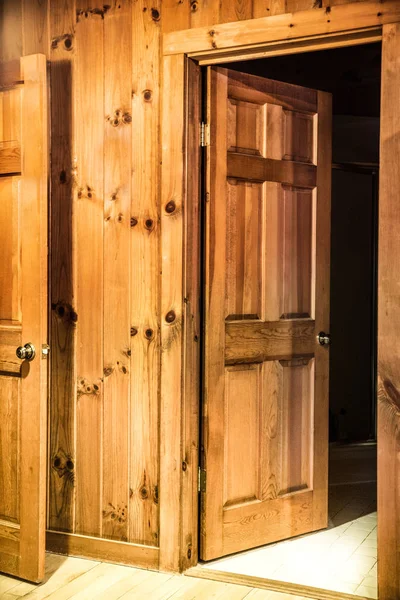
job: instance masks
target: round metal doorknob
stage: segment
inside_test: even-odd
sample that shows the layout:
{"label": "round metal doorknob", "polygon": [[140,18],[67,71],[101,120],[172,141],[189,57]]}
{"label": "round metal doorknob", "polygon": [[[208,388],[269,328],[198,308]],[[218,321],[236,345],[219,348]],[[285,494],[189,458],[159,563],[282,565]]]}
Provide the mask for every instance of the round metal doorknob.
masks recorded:
{"label": "round metal doorknob", "polygon": [[320,332],[317,337],[317,340],[319,344],[323,346],[326,345],[330,345],[330,335],[325,333],[326,332]]}
{"label": "round metal doorknob", "polygon": [[35,349],[34,345],[30,343],[28,343],[24,345],[26,346],[21,346],[17,348],[16,353],[17,357],[22,360],[32,361],[35,357],[36,352]]}

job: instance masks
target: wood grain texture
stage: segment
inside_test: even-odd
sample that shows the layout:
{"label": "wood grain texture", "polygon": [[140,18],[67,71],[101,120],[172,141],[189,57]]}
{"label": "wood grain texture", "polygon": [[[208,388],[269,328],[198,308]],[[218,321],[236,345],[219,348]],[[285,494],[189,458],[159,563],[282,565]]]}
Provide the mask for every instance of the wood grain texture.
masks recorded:
{"label": "wood grain texture", "polygon": [[47,549],[53,552],[74,556],[90,558],[107,562],[113,562],[137,566],[141,568],[150,569],[158,569],[158,564],[159,552],[157,548],[144,545],[139,545],[94,537],[50,531],[46,532],[46,545]]}
{"label": "wood grain texture", "polygon": [[[102,457],[102,537],[127,541],[129,536],[129,484],[128,477],[130,454],[130,386],[131,380],[130,357],[130,293],[131,250],[130,241],[132,120],[130,105],[132,89],[130,76],[132,56],[131,5],[127,0],[120,0],[104,17],[104,72],[107,76],[107,84],[104,89],[104,108],[105,114],[104,137],[104,334],[104,391]],[[121,46],[125,51],[120,53]]]}
{"label": "wood grain texture", "polygon": [[400,377],[399,366],[400,350],[398,338],[400,330],[400,312],[399,263],[393,258],[398,255],[400,243],[398,232],[400,212],[397,196],[400,151],[398,139],[400,129],[399,98],[400,34],[400,24],[384,26],[382,52],[382,70],[380,156],[379,225],[378,290],[378,378],[379,382],[378,401],[378,509],[379,513],[378,530],[378,587],[379,597],[392,600],[397,597],[400,584],[400,566],[398,549],[400,532],[399,507],[400,498],[398,453],[399,449],[400,390]]}
{"label": "wood grain texture", "polygon": [[15,174],[21,172],[21,150],[20,146],[18,142],[0,142],[0,175]]}
{"label": "wood grain texture", "polygon": [[228,364],[239,362],[260,362],[268,360],[279,360],[294,356],[309,356],[313,354],[315,343],[315,323],[311,320],[300,320],[268,322],[259,321],[253,322],[228,322],[225,329],[226,333],[225,340],[225,359]]}
{"label": "wood grain texture", "polygon": [[341,31],[373,27],[398,21],[400,17],[400,7],[397,0],[366,0],[366,1],[336,6],[332,8],[328,16],[325,8],[316,8],[280,15],[216,25],[211,31],[209,27],[200,27],[192,30],[178,31],[166,34],[163,41],[163,54],[196,53],[200,54],[213,50],[216,54],[219,50],[240,48],[247,45],[260,45],[274,41],[300,38],[310,36],[322,36]]}
{"label": "wood grain texture", "polygon": [[49,48],[49,36],[50,0],[21,0],[22,10],[22,22],[23,54],[28,55],[34,53],[41,53],[47,55]]}
{"label": "wood grain texture", "polygon": [[22,24],[22,2],[13,0],[3,0],[1,4],[0,21],[0,60],[3,61],[17,60],[19,62],[20,57],[23,55]]}
{"label": "wood grain texture", "polygon": [[[181,496],[182,452],[181,446],[182,432],[182,390],[181,386],[183,329],[183,283],[182,260],[183,255],[184,165],[184,89],[185,59],[183,55],[166,57],[163,62],[163,73],[164,91],[162,121],[163,140],[162,155],[162,185],[161,208],[162,244],[161,333],[161,397],[160,420],[160,568],[167,571],[180,570],[181,519],[178,510]],[[173,113],[176,118],[172,120],[169,116]]]}
{"label": "wood grain texture", "polygon": [[312,165],[305,164],[284,160],[282,161],[254,156],[244,156],[234,153],[230,153],[228,157],[227,172],[228,177],[258,182],[262,182],[266,181],[284,183],[288,185],[295,185],[301,187],[314,187],[316,183],[316,168]]}
{"label": "wood grain texture", "polygon": [[77,276],[76,219],[73,194],[77,184],[76,158],[74,158],[75,120],[74,83],[76,46],[74,38],[76,16],[75,3],[62,0],[52,0],[50,18],[51,49],[49,53],[51,82],[51,141],[52,155],[51,168],[50,229],[49,251],[50,259],[50,342],[51,346],[50,361],[49,431],[48,512],[48,528],[74,532],[75,522],[75,469],[76,447],[75,435],[76,385],[76,346],[77,324],[76,292]]}
{"label": "wood grain texture", "polygon": [[92,3],[92,11],[85,13],[87,5],[81,1],[76,3],[77,19],[75,30],[75,39],[77,50],[75,62],[76,74],[74,91],[75,111],[75,128],[74,151],[76,157],[77,181],[75,196],[77,270],[76,293],[77,317],[76,360],[77,393],[76,402],[76,456],[75,471],[76,475],[75,532],[100,536],[102,519],[101,492],[102,487],[103,417],[104,388],[103,384],[104,304],[103,300],[104,282],[104,240],[103,236],[104,214],[104,52],[104,18],[93,9],[103,10],[103,2],[97,1]]}
{"label": "wood grain texture", "polygon": [[159,426],[160,376],[160,235],[160,147],[159,81],[160,23],[155,12],[161,10],[161,1],[149,5],[144,0],[132,4],[132,46],[135,50],[132,65],[132,149],[131,264],[130,321],[132,329],[131,336],[131,394],[129,491],[129,539],[133,542],[159,546]]}

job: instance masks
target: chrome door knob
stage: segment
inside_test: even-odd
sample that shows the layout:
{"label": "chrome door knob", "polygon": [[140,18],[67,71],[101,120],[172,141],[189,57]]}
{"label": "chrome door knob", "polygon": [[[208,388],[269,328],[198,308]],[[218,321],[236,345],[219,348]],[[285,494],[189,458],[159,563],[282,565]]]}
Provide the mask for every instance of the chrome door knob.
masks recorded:
{"label": "chrome door knob", "polygon": [[320,345],[322,346],[326,345],[330,345],[330,335],[325,333],[326,332],[320,332],[317,336],[317,340]]}
{"label": "chrome door knob", "polygon": [[26,346],[21,346],[16,349],[16,354],[19,359],[23,360],[32,361],[35,357],[36,352],[35,349],[34,345],[32,343],[28,343],[24,345]]}

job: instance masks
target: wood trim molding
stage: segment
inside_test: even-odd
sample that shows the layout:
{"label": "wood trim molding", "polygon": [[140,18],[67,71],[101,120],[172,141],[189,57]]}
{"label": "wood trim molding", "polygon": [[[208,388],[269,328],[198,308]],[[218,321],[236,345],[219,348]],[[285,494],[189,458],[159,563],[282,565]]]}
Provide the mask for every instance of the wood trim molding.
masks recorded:
{"label": "wood trim molding", "polygon": [[81,535],[52,531],[46,531],[46,550],[55,553],[116,563],[124,564],[146,569],[158,570],[159,566],[159,549],[155,547],[141,545]]}
{"label": "wood trim molding", "polygon": [[217,581],[227,583],[278,592],[292,594],[303,597],[318,600],[369,600],[364,596],[350,594],[317,588],[304,585],[291,583],[252,576],[214,570],[202,567],[194,567],[185,572],[186,576]]}
{"label": "wood trim molding", "polygon": [[194,56],[229,49],[231,53],[245,47],[249,48],[259,45],[280,41],[287,42],[313,36],[329,36],[333,34],[373,28],[400,21],[400,3],[396,0],[373,0],[340,5],[326,8],[318,8],[279,15],[248,20],[231,22],[210,27],[204,27],[168,33],[163,35],[163,55],[180,54],[184,53]]}
{"label": "wood trim molding", "polygon": [[176,572],[181,570],[181,559],[180,561],[182,521],[180,507],[182,499],[182,431],[183,389],[182,391],[184,306],[183,295],[183,247],[184,221],[183,217],[185,194],[184,179],[185,160],[184,151],[185,107],[184,95],[185,81],[185,55],[164,57],[162,76],[163,85],[162,102],[162,173],[161,202],[161,386],[160,413],[160,570]]}

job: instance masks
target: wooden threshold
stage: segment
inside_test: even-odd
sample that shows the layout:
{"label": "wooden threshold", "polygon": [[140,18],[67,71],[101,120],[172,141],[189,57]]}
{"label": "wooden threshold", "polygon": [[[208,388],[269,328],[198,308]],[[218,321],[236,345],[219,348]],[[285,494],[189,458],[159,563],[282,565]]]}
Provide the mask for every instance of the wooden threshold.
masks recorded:
{"label": "wooden threshold", "polygon": [[117,563],[146,569],[155,570],[159,570],[159,548],[148,546],[88,536],[52,531],[46,531],[46,551],[61,554],[83,558],[88,558],[105,562]]}
{"label": "wooden threshold", "polygon": [[186,576],[212,580],[227,583],[262,589],[266,590],[291,594],[317,600],[372,600],[369,598],[362,596],[318,588],[286,582],[227,572],[208,569],[199,566],[191,568],[184,573]]}

